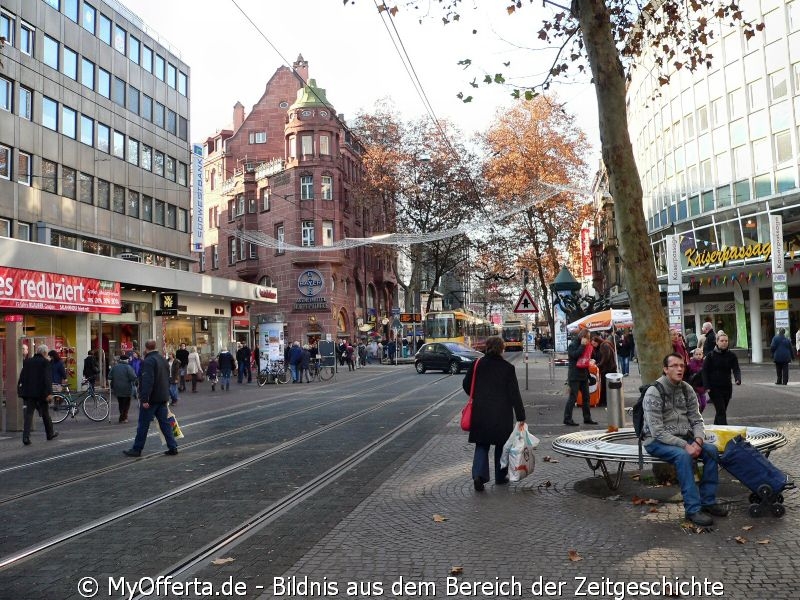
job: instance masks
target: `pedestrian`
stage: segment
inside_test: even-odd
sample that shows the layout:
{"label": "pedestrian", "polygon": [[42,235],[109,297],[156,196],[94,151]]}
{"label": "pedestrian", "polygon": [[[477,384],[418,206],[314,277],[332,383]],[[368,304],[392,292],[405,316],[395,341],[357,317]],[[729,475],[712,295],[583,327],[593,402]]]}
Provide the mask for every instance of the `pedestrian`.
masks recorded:
{"label": "pedestrian", "polygon": [[195,346],[192,346],[189,351],[188,360],[186,367],[186,375],[191,377],[192,393],[197,393],[197,388],[198,378],[203,372],[199,355]]}
{"label": "pedestrian", "polygon": [[206,371],[207,376],[208,380],[211,384],[212,391],[215,391],[216,385],[218,383],[219,365],[218,361],[216,357],[212,356],[207,366]]}
{"label": "pedestrian", "polygon": [[632,354],[632,346],[628,333],[622,333],[617,347],[617,353],[619,361],[620,369],[624,377],[629,376],[630,362]]}
{"label": "pedestrian", "polygon": [[221,377],[220,386],[221,384],[221,390],[229,391],[230,387],[230,382],[233,370],[236,368],[236,362],[232,354],[227,348],[224,348],[219,354],[217,358]]}
{"label": "pedestrian", "polygon": [[698,337],[691,328],[686,328],[686,337],[685,342],[687,350],[691,356],[698,345]]}
{"label": "pedestrian", "polygon": [[299,341],[294,341],[291,346],[289,354],[289,362],[292,378],[292,383],[301,383],[300,378],[300,367],[302,359],[302,350]]}
{"label": "pedestrian", "polygon": [[605,380],[608,373],[616,372],[617,368],[615,354],[615,348],[613,343],[609,338],[604,338],[598,334],[592,334],[591,341],[595,348],[593,355],[597,367],[599,371],[599,377],[600,395],[599,406],[606,406],[607,405]]}
{"label": "pedestrian", "polygon": [[128,356],[123,352],[119,357],[118,361],[110,371],[109,376],[111,389],[117,398],[119,407],[119,423],[126,423],[128,420],[128,414],[131,403],[131,398],[134,392],[134,387],[138,382],[137,374],[128,360]]}
{"label": "pedestrian", "polygon": [[129,363],[138,377],[140,376],[141,368],[141,359],[139,353],[135,350],[131,350],[128,355],[129,357]]}
{"label": "pedestrian", "polygon": [[704,356],[708,356],[713,351],[716,346],[716,335],[713,329],[713,323],[707,321],[702,324],[703,350]]}
{"label": "pedestrian", "polygon": [[368,363],[368,354],[366,345],[363,340],[358,343],[358,353],[360,368],[365,367]]}
{"label": "pedestrian", "polygon": [[179,384],[178,390],[181,392],[185,391],[186,387],[185,379],[187,366],[188,366],[189,352],[186,346],[186,343],[181,343],[179,349],[175,353],[176,358],[180,361],[181,366]]}
{"label": "pedestrian", "polygon": [[237,342],[236,360],[238,365],[237,383],[242,384],[246,376],[249,384],[252,380],[250,366],[251,352],[246,343]]}
{"label": "pedestrian", "polygon": [[302,352],[300,364],[300,382],[304,381],[307,383],[311,383],[309,368],[311,359],[310,346],[306,344],[302,346]]}
{"label": "pedestrian", "polygon": [[95,384],[97,377],[100,373],[100,366],[95,352],[89,350],[83,364],[83,376],[87,381],[93,385]]}
{"label": "pedestrian", "polygon": [[258,345],[256,345],[253,351],[253,361],[257,377],[261,370],[261,353],[260,349]]}
{"label": "pedestrian", "polygon": [[702,347],[696,347],[693,352],[684,374],[684,380],[688,382],[692,387],[698,399],[699,410],[702,415],[708,401],[708,397],[702,382],[702,372],[704,361]]}
{"label": "pedestrian", "polygon": [[355,352],[353,346],[347,342],[344,353],[345,361],[348,366],[348,371],[355,371],[355,359],[354,361]]}
{"label": "pedestrian", "polygon": [[685,343],[679,332],[676,328],[670,328],[670,334],[673,352],[680,355],[684,360],[684,365],[688,364],[689,360],[689,355],[685,345]]}
{"label": "pedestrian", "polygon": [[577,393],[582,393],[582,408],[584,424],[598,424],[591,417],[589,402],[589,387],[588,383],[589,375],[588,368],[577,367],[578,360],[584,356],[586,348],[590,343],[590,331],[582,328],[567,348],[568,359],[568,374],[569,396],[565,406],[563,421],[565,425],[579,426],[572,418],[573,409],[577,401]]}
{"label": "pedestrian", "polygon": [[489,449],[494,444],[494,469],[496,486],[508,483],[507,468],[501,468],[500,461],[504,444],[514,430],[514,418],[516,417],[519,428],[523,428],[526,417],[515,368],[502,357],[506,345],[500,336],[490,336],[486,341],[485,355],[477,362],[471,363],[465,375],[462,385],[465,392],[470,393],[474,374],[475,382],[472,398],[472,410],[468,442],[475,444],[472,468],[473,483],[475,491],[484,491],[484,485],[490,480]]}
{"label": "pedestrian", "polygon": [[180,374],[183,366],[177,357],[175,352],[169,352],[168,357],[168,363],[170,370],[170,383],[169,387],[170,403],[172,405],[176,404],[179,399],[179,387],[181,375]]}
{"label": "pedestrian", "polygon": [[136,436],[132,448],[123,452],[126,456],[135,457],[140,457],[148,435],[150,423],[155,416],[169,449],[163,453],[169,455],[178,455],[178,449],[168,417],[167,405],[169,398],[170,370],[167,361],[156,349],[156,342],[153,338],[145,342],[145,357],[142,363],[140,397],[140,406]]}
{"label": "pedestrian", "polygon": [[795,357],[795,351],[789,339],[785,337],[785,329],[781,328],[772,340],[770,348],[776,369],[776,385],[787,385],[789,377],[789,365]]}
{"label": "pedestrian", "polygon": [[397,348],[396,341],[393,339],[387,343],[386,347],[387,357],[390,364],[396,364],[396,350]]}
{"label": "pedestrian", "polygon": [[731,376],[738,387],[741,383],[741,373],[737,356],[728,349],[729,340],[727,334],[721,330],[715,334],[716,344],[712,352],[705,356],[703,368],[703,386],[708,392],[709,400],[715,407],[714,425],[727,425],[727,410],[732,394]]}
{"label": "pedestrian", "polygon": [[[675,353],[667,355],[663,361],[663,374],[657,381],[664,391],[663,395],[656,385],[650,386],[646,392],[643,401],[644,415],[643,444],[648,453],[673,465],[680,483],[686,518],[696,525],[706,527],[713,524],[712,516],[725,517],[729,510],[715,501],[719,478],[718,463],[718,451],[714,443],[705,444],[704,420],[700,414],[696,395],[692,387],[683,381],[685,364],[681,355]],[[702,474],[699,486],[695,484],[695,462],[699,457],[703,460]]]}
{"label": "pedestrian", "polygon": [[65,366],[58,352],[54,350],[50,350],[48,354],[50,360],[52,375],[52,381],[54,389],[60,391],[62,386],[67,383],[67,375]]}
{"label": "pedestrian", "polygon": [[48,347],[43,344],[36,346],[35,354],[24,360],[18,383],[18,395],[23,398],[24,406],[24,419],[22,439],[24,445],[31,445],[30,435],[34,411],[39,413],[43,421],[47,440],[51,440],[59,435],[54,431],[53,424],[49,413],[48,402],[52,397],[52,384],[53,378],[51,365],[48,356]]}
{"label": "pedestrian", "polygon": [[798,358],[800,358],[800,330],[799,328],[795,335],[795,348]]}

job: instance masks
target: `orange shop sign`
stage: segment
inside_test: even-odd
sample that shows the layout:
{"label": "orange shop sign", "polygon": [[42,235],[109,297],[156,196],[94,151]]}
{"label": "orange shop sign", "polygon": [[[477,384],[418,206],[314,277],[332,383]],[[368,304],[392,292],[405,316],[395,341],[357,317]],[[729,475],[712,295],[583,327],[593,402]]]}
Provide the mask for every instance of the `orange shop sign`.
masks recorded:
{"label": "orange shop sign", "polygon": [[115,282],[29,270],[0,267],[0,308],[48,311],[121,314],[121,295],[119,282]]}

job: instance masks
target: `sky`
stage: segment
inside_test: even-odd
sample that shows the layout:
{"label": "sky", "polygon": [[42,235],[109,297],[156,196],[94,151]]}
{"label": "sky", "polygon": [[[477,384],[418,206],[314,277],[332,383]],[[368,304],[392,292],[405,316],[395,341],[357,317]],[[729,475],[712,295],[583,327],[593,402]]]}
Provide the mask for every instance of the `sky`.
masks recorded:
{"label": "sky", "polygon": [[[373,0],[356,0],[346,5],[340,0],[120,0],[178,51],[190,68],[191,140],[200,141],[232,123],[232,106],[239,100],[248,112],[260,98],[270,77],[281,64],[291,66],[300,53],[309,64],[309,76],[327,91],[327,99],[348,122],[360,111],[371,111],[381,99],[390,98],[404,119],[413,119],[427,114]],[[433,7],[427,16],[402,4],[393,21],[435,116],[452,120],[467,135],[487,128],[497,110],[511,105],[510,88],[493,85],[472,89],[468,84],[474,77],[501,71],[515,85],[531,85],[541,82],[553,59],[552,51],[537,47],[537,33],[550,10],[531,4],[509,16],[504,0],[467,1],[460,22],[443,25],[438,2],[419,2]],[[589,166],[595,166],[600,151],[594,88],[587,83],[558,82],[552,87],[584,130],[594,148]],[[472,58],[473,68],[466,72],[457,62]],[[467,104],[455,96],[460,92],[475,98]]]}

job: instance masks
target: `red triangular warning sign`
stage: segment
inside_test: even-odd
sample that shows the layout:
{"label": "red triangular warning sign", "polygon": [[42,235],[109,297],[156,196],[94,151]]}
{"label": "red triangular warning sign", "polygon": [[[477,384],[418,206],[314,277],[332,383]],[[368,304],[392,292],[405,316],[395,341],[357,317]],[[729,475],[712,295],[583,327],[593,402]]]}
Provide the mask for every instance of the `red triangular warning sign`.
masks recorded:
{"label": "red triangular warning sign", "polygon": [[523,313],[538,313],[539,309],[528,290],[524,289],[521,294],[514,307],[513,312],[518,314]]}

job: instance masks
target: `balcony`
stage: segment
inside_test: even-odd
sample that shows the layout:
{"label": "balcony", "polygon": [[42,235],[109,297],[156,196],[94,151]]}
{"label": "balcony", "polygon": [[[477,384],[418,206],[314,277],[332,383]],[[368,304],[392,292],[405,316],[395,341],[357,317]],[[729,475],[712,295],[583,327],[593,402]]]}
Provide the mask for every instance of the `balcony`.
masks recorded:
{"label": "balcony", "polygon": [[257,258],[251,258],[253,259],[241,260],[236,263],[236,273],[239,278],[246,281],[253,281],[259,276],[259,262]]}

